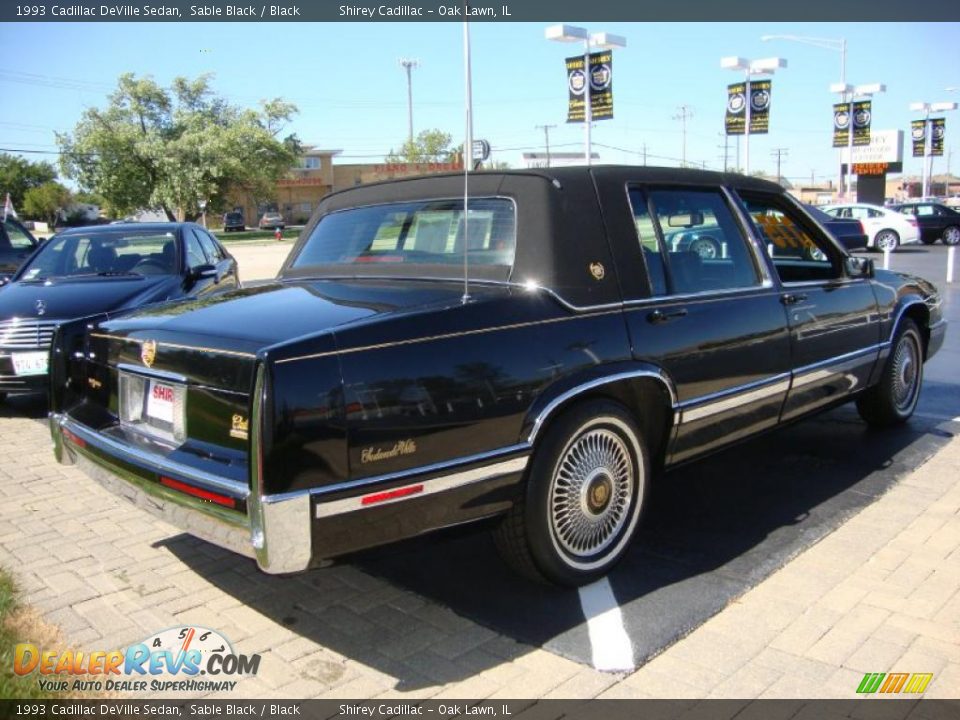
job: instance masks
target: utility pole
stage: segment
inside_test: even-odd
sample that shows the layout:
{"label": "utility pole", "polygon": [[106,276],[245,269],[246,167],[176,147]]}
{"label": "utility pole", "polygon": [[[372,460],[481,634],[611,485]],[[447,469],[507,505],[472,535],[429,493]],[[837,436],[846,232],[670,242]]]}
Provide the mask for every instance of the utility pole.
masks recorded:
{"label": "utility pole", "polygon": [[643,160],[642,162],[643,166],[647,166],[647,144],[643,142],[642,149],[642,156]]}
{"label": "utility pole", "polygon": [[404,58],[398,58],[398,64],[405,69],[407,81],[408,107],[408,139],[410,147],[413,148],[413,121],[412,98],[412,69],[419,69],[420,63],[418,59]]}
{"label": "utility pole", "polygon": [[777,169],[777,183],[781,184],[782,180],[781,169],[781,162],[783,157],[787,156],[789,152],[787,148],[774,148],[771,152],[771,157],[776,157]]}
{"label": "utility pole", "polygon": [[543,125],[535,125],[535,129],[543,129],[545,139],[546,161],[546,167],[551,167],[550,147],[549,140],[549,130],[557,127],[556,125],[550,124]]}
{"label": "utility pole", "polygon": [[672,119],[681,121],[682,125],[682,163],[681,167],[686,167],[686,121],[694,116],[692,110],[688,105],[684,104],[678,107],[679,113],[674,115]]}
{"label": "utility pole", "polygon": [[723,169],[726,173],[729,169],[729,137],[724,131],[717,134],[723,138],[723,144],[716,146],[723,151],[721,158],[723,163]]}

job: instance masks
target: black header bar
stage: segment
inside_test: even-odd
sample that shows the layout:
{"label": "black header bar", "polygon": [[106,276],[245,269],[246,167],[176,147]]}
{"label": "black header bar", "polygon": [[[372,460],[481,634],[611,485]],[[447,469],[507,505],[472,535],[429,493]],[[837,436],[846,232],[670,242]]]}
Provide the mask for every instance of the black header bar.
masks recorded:
{"label": "black header bar", "polygon": [[[396,1],[381,2],[330,0],[275,0],[277,4],[245,3],[239,0],[207,0],[203,2],[178,0],[118,2],[79,0],[36,0],[21,2],[7,0],[0,5],[0,22],[269,22],[324,21],[435,22],[468,20],[476,22],[675,21],[749,22],[768,21],[826,21],[830,22],[897,21],[960,21],[960,3],[955,0],[926,0],[921,3],[906,3],[901,0],[808,0],[800,3],[777,3],[766,0],[738,0],[726,3],[715,0],[674,0],[670,2],[628,2],[624,0],[591,0],[586,11],[582,0],[478,0],[467,5],[453,0],[443,3],[430,0],[406,2]],[[716,32],[724,33],[723,25]]]}

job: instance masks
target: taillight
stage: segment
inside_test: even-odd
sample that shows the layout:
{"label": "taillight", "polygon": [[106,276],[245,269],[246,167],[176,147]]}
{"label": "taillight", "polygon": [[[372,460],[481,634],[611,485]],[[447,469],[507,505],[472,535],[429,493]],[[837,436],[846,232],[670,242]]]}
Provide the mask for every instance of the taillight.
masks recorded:
{"label": "taillight", "polygon": [[862,220],[857,220],[858,223],[860,228],[860,233],[862,234],[866,234],[865,228],[863,224]]}
{"label": "taillight", "polygon": [[906,216],[907,222],[912,226],[915,228],[918,226],[916,218],[912,216]]}

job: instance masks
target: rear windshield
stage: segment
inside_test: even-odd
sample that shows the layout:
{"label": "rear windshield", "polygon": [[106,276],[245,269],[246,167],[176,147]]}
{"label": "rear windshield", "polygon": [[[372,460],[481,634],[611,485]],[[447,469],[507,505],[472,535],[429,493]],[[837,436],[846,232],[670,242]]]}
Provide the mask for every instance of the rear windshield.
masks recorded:
{"label": "rear windshield", "polygon": [[465,244],[472,275],[506,278],[513,264],[516,246],[516,223],[514,202],[504,198],[471,198],[468,205],[467,223],[464,222],[464,204],[462,199],[420,201],[386,204],[338,211],[322,217],[290,262],[287,273],[297,275],[331,272],[356,275],[455,276],[462,273]]}
{"label": "rear windshield", "polygon": [[130,274],[145,275],[174,274],[176,270],[176,241],[173,232],[131,231],[127,232],[107,231],[95,231],[89,234],[73,234],[56,236],[49,241],[24,269],[20,279],[26,281],[37,281],[55,277],[94,275],[113,275]]}

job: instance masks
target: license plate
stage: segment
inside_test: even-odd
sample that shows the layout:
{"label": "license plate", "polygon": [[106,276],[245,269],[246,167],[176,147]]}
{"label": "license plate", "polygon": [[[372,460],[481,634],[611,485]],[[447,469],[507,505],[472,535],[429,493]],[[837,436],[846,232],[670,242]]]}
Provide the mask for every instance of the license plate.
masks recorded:
{"label": "license plate", "polygon": [[40,375],[48,373],[48,354],[45,350],[38,352],[12,353],[12,361],[15,375],[21,376],[32,375]]}
{"label": "license plate", "polygon": [[148,390],[146,413],[150,419],[161,421],[172,425],[174,421],[175,395],[175,389],[173,385],[150,379]]}

